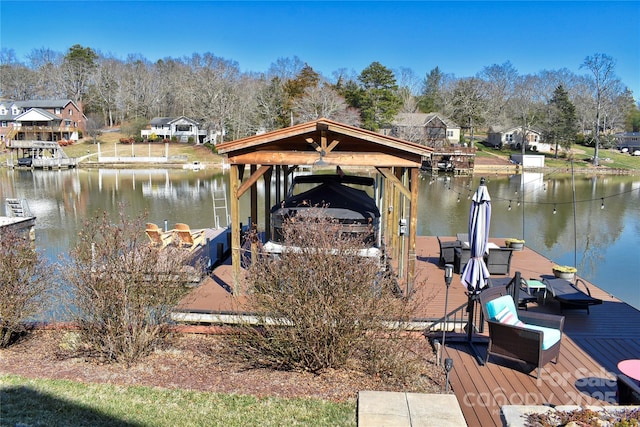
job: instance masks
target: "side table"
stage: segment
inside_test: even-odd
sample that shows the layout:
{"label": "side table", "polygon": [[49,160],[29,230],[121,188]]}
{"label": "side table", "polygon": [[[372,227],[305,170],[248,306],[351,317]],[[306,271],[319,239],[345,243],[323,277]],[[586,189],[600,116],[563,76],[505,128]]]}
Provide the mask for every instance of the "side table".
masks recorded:
{"label": "side table", "polygon": [[547,294],[547,289],[545,284],[541,281],[531,279],[533,280],[526,280],[527,287],[527,291],[530,295],[533,290],[535,292],[538,297],[538,301],[540,298],[540,292],[542,291],[543,292],[542,297],[543,304],[546,300]]}
{"label": "side table", "polygon": [[618,388],[617,392],[618,398],[618,403],[621,405],[636,405],[640,404],[640,358],[620,361],[617,366],[621,373],[617,377],[617,382]]}

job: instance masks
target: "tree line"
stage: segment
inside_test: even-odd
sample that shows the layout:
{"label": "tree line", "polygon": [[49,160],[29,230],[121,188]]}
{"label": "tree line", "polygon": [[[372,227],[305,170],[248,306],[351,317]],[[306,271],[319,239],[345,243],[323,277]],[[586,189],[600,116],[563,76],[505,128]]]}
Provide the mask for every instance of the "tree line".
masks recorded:
{"label": "tree line", "polygon": [[[266,72],[242,72],[237,62],[207,53],[175,58],[164,58],[153,63],[139,55],[131,55],[124,60],[104,55],[89,47],[74,45],[64,54],[44,48],[32,49],[24,62],[19,61],[12,49],[3,48],[0,53],[0,97],[14,100],[68,98],[82,104],[85,114],[99,126],[115,126],[137,120],[148,122],[149,118],[185,116],[198,120],[205,127],[223,133],[227,141],[324,117],[375,131],[390,125],[399,112],[438,112],[456,122],[473,137],[474,130],[520,126],[524,129],[537,128],[566,144],[566,135],[588,135],[597,145],[606,144],[613,131],[640,131],[640,111],[632,92],[615,74],[615,59],[600,52],[586,58],[580,68],[585,74],[577,74],[565,68],[521,75],[510,62],[488,65],[472,77],[458,77],[436,67],[421,77],[409,68],[393,70],[375,61],[359,73],[342,68],[335,71],[327,78],[297,57],[277,59]],[[561,117],[565,130],[558,129],[558,118]]]}

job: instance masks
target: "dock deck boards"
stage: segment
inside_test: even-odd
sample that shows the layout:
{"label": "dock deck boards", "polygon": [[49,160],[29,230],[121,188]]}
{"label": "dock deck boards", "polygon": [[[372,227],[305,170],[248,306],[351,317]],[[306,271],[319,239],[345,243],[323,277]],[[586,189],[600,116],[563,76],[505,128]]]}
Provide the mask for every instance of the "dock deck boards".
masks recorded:
{"label": "dock deck boards", "polygon": [[[617,363],[622,360],[640,357],[640,311],[587,282],[594,297],[602,299],[603,304],[590,307],[590,315],[584,310],[564,310],[565,326],[559,362],[544,365],[540,379],[536,379],[536,371],[531,367],[492,356],[486,365],[480,365],[460,334],[448,334],[445,344],[445,356],[453,359],[454,367],[450,375],[450,383],[469,426],[502,426],[500,411],[501,405],[539,404],[568,405],[608,405],[615,400]],[[419,236],[416,249],[417,263],[415,296],[420,302],[419,317],[429,319],[441,318],[444,314],[446,288],[442,268],[438,265],[439,247],[435,236]],[[181,310],[197,312],[237,312],[243,303],[242,297],[233,297],[229,291],[232,285],[231,265],[227,262],[215,269],[211,277],[187,296],[180,306]],[[527,248],[513,254],[510,275],[518,271],[526,278],[537,278],[551,274],[553,262],[532,250]],[[448,312],[468,302],[459,275],[455,274],[449,291]],[[553,300],[542,304],[530,304],[528,309],[560,314],[560,305]],[[486,336],[477,333],[474,337],[475,346],[483,359],[486,353]],[[505,244],[503,239],[489,239],[500,245]]]}

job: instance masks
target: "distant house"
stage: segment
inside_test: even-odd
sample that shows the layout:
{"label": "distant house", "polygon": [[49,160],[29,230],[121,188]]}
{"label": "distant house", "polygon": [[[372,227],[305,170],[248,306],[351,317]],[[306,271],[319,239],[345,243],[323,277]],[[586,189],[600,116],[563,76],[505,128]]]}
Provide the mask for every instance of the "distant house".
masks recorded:
{"label": "distant house", "polygon": [[640,150],[640,132],[627,132],[623,133],[617,133],[615,136],[617,143],[617,147],[620,151],[625,148],[630,152],[632,152],[636,150]]}
{"label": "distant house", "polygon": [[432,147],[440,147],[451,144],[458,144],[460,141],[460,127],[452,121],[437,113],[399,113],[393,122],[390,127],[383,129],[382,133],[386,135],[426,145]]}
{"label": "distant house", "polygon": [[148,139],[153,135],[160,139],[173,140],[184,143],[191,142],[198,144],[202,144],[211,140],[215,143],[215,136],[210,136],[208,131],[201,127],[200,123],[184,116],[175,118],[169,117],[156,117],[151,120],[149,128],[141,131],[141,138]]}
{"label": "distant house", "polygon": [[486,145],[496,148],[501,148],[504,146],[508,146],[513,149],[521,149],[524,140],[526,150],[541,152],[548,152],[552,151],[551,145],[543,141],[541,132],[531,128],[523,130],[521,126],[502,128],[491,128],[489,132]]}
{"label": "distant house", "polygon": [[11,140],[20,141],[42,141],[46,142],[67,141],[77,141],[85,130],[86,118],[77,104],[69,99],[57,100],[32,100],[24,101],[0,100],[0,140],[8,146]]}

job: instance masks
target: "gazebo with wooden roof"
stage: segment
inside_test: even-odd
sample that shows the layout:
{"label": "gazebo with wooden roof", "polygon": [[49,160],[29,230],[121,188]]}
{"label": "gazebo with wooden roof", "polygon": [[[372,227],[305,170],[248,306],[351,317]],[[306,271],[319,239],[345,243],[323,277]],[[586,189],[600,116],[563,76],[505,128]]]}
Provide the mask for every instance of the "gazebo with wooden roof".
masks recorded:
{"label": "gazebo with wooden roof", "polygon": [[[270,210],[273,203],[271,197],[275,190],[275,200],[281,201],[286,192],[292,172],[299,166],[321,167],[367,167],[377,171],[381,177],[381,233],[387,256],[391,258],[399,274],[399,282],[404,283],[407,293],[411,292],[415,276],[419,168],[424,158],[429,157],[432,150],[428,147],[322,118],[317,120],[262,134],[216,145],[218,153],[226,155],[230,168],[231,251],[234,282],[234,293],[240,293],[241,245],[240,198],[249,190],[251,201],[251,222],[257,223],[258,204],[257,183],[261,176],[265,181],[264,206],[264,219],[266,238],[270,236]],[[407,212],[409,217],[406,235],[400,236],[400,220],[405,219]],[[244,180],[245,169],[248,164],[250,175]],[[270,185],[275,172],[275,186]],[[408,238],[408,243],[404,246],[402,238]],[[406,255],[401,248],[406,247]]]}

